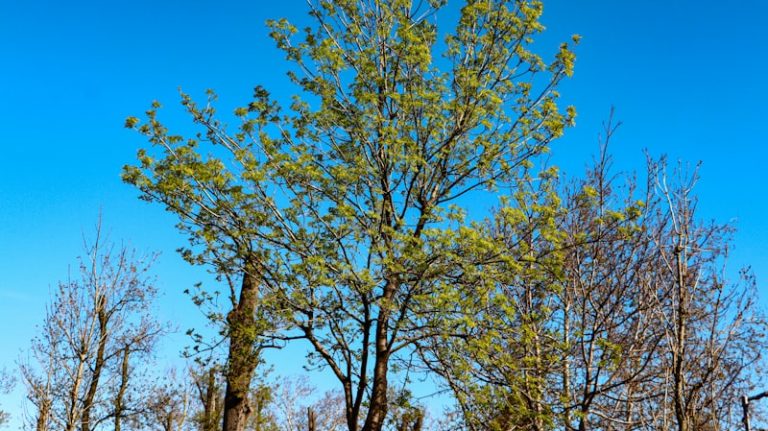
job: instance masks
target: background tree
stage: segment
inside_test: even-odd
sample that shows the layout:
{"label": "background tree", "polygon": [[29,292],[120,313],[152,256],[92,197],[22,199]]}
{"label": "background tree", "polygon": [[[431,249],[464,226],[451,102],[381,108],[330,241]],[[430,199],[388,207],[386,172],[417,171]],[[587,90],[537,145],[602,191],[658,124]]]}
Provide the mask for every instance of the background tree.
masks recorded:
{"label": "background tree", "polygon": [[412,394],[409,390],[404,389],[398,392],[393,390],[389,397],[390,401],[390,407],[388,429],[396,431],[422,431],[425,427],[425,408],[417,403]]}
{"label": "background tree", "polygon": [[344,411],[344,399],[343,394],[339,391],[327,391],[309,408],[313,413],[313,417],[315,421],[315,430],[319,431],[323,430],[332,431],[342,431],[346,426]]}
{"label": "background tree", "polygon": [[[754,390],[749,382],[759,371],[760,352],[765,348],[765,319],[755,310],[754,280],[746,269],[735,283],[727,281],[725,266],[731,227],[696,221],[692,188],[696,178],[682,176],[668,186],[662,162],[649,162],[648,181],[639,185],[631,177],[623,184],[611,172],[606,140],[594,165],[584,178],[563,189],[546,169],[538,177],[524,176],[517,190],[530,190],[498,209],[492,219],[475,225],[494,241],[479,253],[466,255],[476,268],[465,270],[454,280],[468,292],[461,300],[466,323],[449,327],[442,339],[421,345],[425,364],[442,378],[455,397],[461,417],[457,429],[598,430],[653,429],[733,429],[739,421],[738,394]],[[451,251],[467,253],[456,240]],[[605,131],[607,140],[615,130],[609,123]],[[477,299],[477,291],[485,292],[489,296]],[[493,288],[478,288],[487,283]]]}
{"label": "background tree", "polygon": [[274,397],[273,390],[269,385],[263,384],[252,385],[250,397],[252,413],[246,426],[247,431],[277,431],[279,430],[272,403]]}
{"label": "background tree", "polygon": [[291,430],[308,430],[308,416],[307,409],[311,407],[308,402],[311,398],[315,389],[309,382],[305,375],[291,379],[289,378],[281,379],[273,385],[273,393],[271,409],[278,418],[279,428],[284,431]]}
{"label": "background tree", "polygon": [[143,429],[163,431],[185,431],[194,429],[190,426],[190,410],[192,403],[192,391],[188,382],[183,375],[179,377],[174,369],[170,369],[161,380],[151,386],[149,394],[145,396],[146,405],[143,411]]}
{"label": "background tree", "polygon": [[86,255],[79,262],[80,279],[60,283],[55,291],[39,336],[32,341],[29,360],[23,363],[21,370],[34,411],[32,421],[38,430],[91,430],[100,427],[119,428],[121,420],[135,412],[126,406],[125,392],[131,384],[130,361],[146,359],[162,329],[150,316],[149,308],[156,291],[147,273],[154,257],[138,258],[129,250],[102,243],[99,227],[95,242],[85,246]]}
{"label": "background tree", "polygon": [[276,429],[283,431],[290,431],[294,430],[307,431],[313,429],[312,423],[316,431],[340,431],[346,427],[343,395],[337,391],[328,391],[318,397],[317,390],[308,380],[305,376],[299,376],[295,378],[278,378],[272,385],[272,399],[266,410],[271,411],[275,420]]}
{"label": "background tree", "polygon": [[[9,393],[13,388],[15,384],[15,379],[5,370],[0,370],[0,396]],[[10,416],[8,412],[0,410],[0,426],[6,424]]]}
{"label": "background tree", "polygon": [[[556,85],[572,72],[574,57],[564,44],[549,64],[527,49],[533,36],[544,28],[538,21],[543,9],[539,1],[471,0],[461,9],[458,24],[441,46],[435,16],[445,2],[394,1],[309,2],[315,25],[300,42],[294,42],[295,27],[283,20],[270,23],[273,37],[298,69],[288,74],[306,95],[295,99],[288,114],[283,114],[263,89],[257,87],[253,102],[235,112],[243,120],[240,130],[228,134],[211,104],[199,108],[185,95],[183,104],[203,131],[193,140],[169,134],[151,109],[145,125],[130,117],[126,123],[146,135],[158,151],[140,151],[140,166],[125,168],[124,179],[140,188],[145,199],[162,202],[181,218],[180,228],[189,234],[194,247],[184,255],[194,263],[209,263],[223,278],[242,277],[239,292],[230,280],[232,303],[225,325],[230,347],[227,386],[245,388],[257,361],[253,353],[278,322],[288,330],[274,334],[282,340],[303,339],[309,343],[312,363],[330,368],[344,393],[348,430],[380,431],[386,422],[392,361],[412,350],[416,340],[438,336],[454,290],[443,276],[457,265],[440,251],[452,240],[464,234],[461,205],[470,194],[508,183],[573,119],[572,109],[565,116],[556,108]],[[484,238],[467,236],[461,240],[480,248]],[[225,405],[225,429],[243,429],[230,426]],[[248,416],[245,406],[234,417]],[[454,220],[454,229],[447,229],[447,221]]]}
{"label": "background tree", "polygon": [[474,225],[473,235],[488,239],[482,248],[458,240],[453,242],[452,251],[468,262],[449,281],[460,287],[459,296],[448,300],[460,303],[440,338],[419,342],[419,352],[427,368],[441,377],[454,395],[461,419],[457,429],[482,430],[505,430],[511,427],[526,430],[552,429],[559,399],[551,390],[552,380],[561,356],[561,345],[553,326],[556,292],[561,283],[553,283],[553,278],[562,274],[561,233],[556,222],[561,210],[560,202],[556,192],[556,169],[546,169],[539,176],[525,171],[518,180],[514,195],[502,200],[503,204],[490,218]]}
{"label": "background tree", "polygon": [[679,166],[671,179],[667,176],[664,163],[654,165],[658,192],[667,207],[658,214],[658,224],[652,234],[658,253],[658,268],[662,273],[664,283],[659,286],[657,301],[657,321],[664,337],[659,379],[665,398],[657,410],[668,416],[661,418],[668,427],[680,431],[698,429],[735,429],[741,419],[737,401],[741,394],[755,390],[755,368],[766,346],[766,321],[755,309],[755,280],[748,268],[742,269],[736,282],[728,279],[726,264],[733,227],[701,222],[696,217],[697,201],[692,191],[698,177],[697,171],[688,174]]}
{"label": "background tree", "polygon": [[[212,361],[206,361],[197,358],[195,365],[189,372],[190,386],[194,388],[194,395],[190,403],[191,418],[196,430],[203,431],[211,431],[220,430],[223,425],[223,410],[225,394],[223,367]],[[248,408],[250,412],[248,419],[244,426],[246,431],[278,431],[278,426],[275,411],[276,411],[275,398],[276,389],[272,385],[264,383],[267,376],[261,376],[252,382],[248,398]]]}
{"label": "background tree", "polygon": [[637,386],[648,381],[661,337],[658,332],[651,310],[659,277],[656,267],[656,250],[648,234],[655,212],[657,199],[652,198],[650,187],[639,187],[633,176],[625,180],[612,173],[608,143],[616,127],[609,122],[605,127],[599,155],[584,177],[565,191],[565,205],[560,224],[566,236],[560,289],[556,296],[555,316],[563,342],[560,362],[562,369],[559,381],[562,400],[559,410],[562,414],[562,426],[566,429],[622,429],[633,424],[634,399]]}
{"label": "background tree", "polygon": [[223,403],[223,385],[221,381],[222,376],[220,367],[214,364],[210,364],[200,365],[190,370],[190,377],[194,386],[197,399],[198,411],[193,418],[199,431],[216,431],[221,427]]}

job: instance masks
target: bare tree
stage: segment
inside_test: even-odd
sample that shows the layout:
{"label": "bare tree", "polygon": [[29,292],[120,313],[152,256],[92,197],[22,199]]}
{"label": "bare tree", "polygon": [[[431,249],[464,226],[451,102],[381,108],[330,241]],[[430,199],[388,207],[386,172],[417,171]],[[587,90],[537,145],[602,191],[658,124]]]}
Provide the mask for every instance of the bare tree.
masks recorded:
{"label": "bare tree", "polygon": [[175,370],[171,369],[167,372],[165,377],[151,387],[144,413],[145,429],[161,431],[185,431],[192,430],[190,418],[190,408],[192,404],[192,390],[188,381],[185,377],[179,378]]}
{"label": "bare tree", "polygon": [[[604,147],[596,164],[567,200],[563,229],[567,237],[562,272],[562,286],[556,302],[565,348],[561,360],[562,368],[563,425],[565,429],[624,430],[628,429],[679,430],[731,430],[738,422],[738,395],[753,388],[760,352],[766,348],[764,319],[756,312],[754,279],[748,269],[740,271],[736,282],[729,280],[726,264],[733,227],[701,222],[696,216],[696,200],[693,189],[698,177],[695,169],[687,175],[680,166],[669,179],[664,161],[649,161],[648,181],[638,194],[633,180],[619,190],[609,172],[610,158]],[[609,126],[606,130],[608,138],[615,130]]]}
{"label": "bare tree", "polygon": [[[480,251],[463,252],[457,243],[449,251],[469,255],[476,266],[457,274],[453,282],[466,285],[467,296],[456,298],[471,315],[459,315],[441,340],[420,343],[426,367],[441,376],[456,398],[460,421],[456,429],[485,430],[721,430],[734,429],[742,418],[738,401],[742,394],[755,392],[761,351],[767,349],[765,320],[755,309],[755,281],[749,270],[742,270],[735,281],[730,280],[726,265],[733,227],[701,222],[696,216],[695,171],[687,176],[679,169],[671,180],[666,175],[663,162],[649,162],[648,182],[638,184],[631,176],[625,183],[610,173],[610,158],[605,142],[594,165],[583,179],[563,190],[546,174],[524,177],[518,189],[530,191],[527,199],[510,199],[479,233],[502,243],[504,252],[492,243]],[[608,139],[615,129],[609,124],[605,132]],[[487,292],[482,297],[471,292]]]}
{"label": "bare tree", "polygon": [[698,168],[688,172],[680,165],[669,178],[663,162],[652,166],[658,193],[667,207],[658,214],[659,221],[656,229],[652,234],[658,251],[658,267],[664,282],[658,289],[657,317],[664,336],[663,353],[660,357],[660,379],[664,393],[660,410],[669,416],[664,418],[670,429],[681,431],[709,429],[713,430],[732,429],[739,423],[740,414],[736,400],[744,393],[754,390],[754,367],[765,349],[765,321],[755,310],[755,280],[748,268],[740,270],[737,281],[730,281],[726,265],[733,231],[732,226],[701,222],[696,216],[697,202],[693,189],[698,179]]}
{"label": "bare tree", "polygon": [[155,256],[140,258],[126,248],[103,243],[100,224],[96,232],[96,240],[91,244],[85,244],[85,256],[79,259],[79,278],[60,283],[55,290],[39,335],[33,340],[28,359],[23,361],[21,371],[34,412],[33,422],[37,430],[91,431],[99,428],[120,427],[121,420],[135,412],[126,405],[125,393],[131,384],[130,361],[139,359],[150,352],[162,329],[151,317],[149,308],[156,291],[147,272]]}
{"label": "bare tree", "polygon": [[585,176],[565,191],[565,208],[559,220],[564,235],[562,267],[557,281],[563,286],[555,294],[553,317],[562,340],[562,350],[558,362],[562,370],[554,380],[559,382],[561,405],[556,409],[561,416],[558,421],[565,430],[612,429],[632,429],[634,422],[635,398],[647,395],[637,387],[650,379],[653,361],[661,339],[651,312],[658,276],[656,269],[656,250],[646,232],[654,220],[655,201],[649,194],[649,186],[637,192],[638,186],[633,176],[622,182],[622,176],[612,174],[608,144],[617,126],[609,121],[605,126],[599,154]]}
{"label": "bare tree", "polygon": [[346,420],[343,407],[344,399],[340,392],[330,391],[324,393],[321,397],[317,398],[317,389],[311,384],[305,375],[293,378],[283,378],[276,382],[272,391],[272,398],[269,408],[275,416],[276,429],[280,431],[305,431],[313,429],[320,431],[340,431],[346,428]]}
{"label": "bare tree", "polygon": [[[13,388],[15,384],[15,379],[9,374],[4,370],[0,370],[0,395],[9,393]],[[6,424],[10,416],[6,411],[0,410],[0,427]]]}
{"label": "bare tree", "polygon": [[276,382],[273,392],[272,408],[278,417],[281,430],[285,431],[294,430],[306,430],[308,418],[307,409],[310,407],[308,401],[312,395],[315,389],[310,383],[306,376],[300,376],[296,378],[282,378],[280,382]]}
{"label": "bare tree", "polygon": [[343,405],[344,401],[343,394],[338,391],[327,391],[307,409],[312,409],[317,431],[343,431],[346,426],[346,420],[344,416]]}

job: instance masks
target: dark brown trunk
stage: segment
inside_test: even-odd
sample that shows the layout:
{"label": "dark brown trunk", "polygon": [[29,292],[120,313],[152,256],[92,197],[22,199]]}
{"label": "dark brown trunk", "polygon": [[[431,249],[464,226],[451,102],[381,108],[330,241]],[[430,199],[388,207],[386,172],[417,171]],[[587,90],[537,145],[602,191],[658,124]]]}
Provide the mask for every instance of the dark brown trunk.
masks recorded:
{"label": "dark brown trunk", "polygon": [[223,431],[243,431],[251,411],[248,400],[248,395],[254,371],[258,362],[258,355],[254,346],[258,331],[255,313],[258,299],[258,286],[251,270],[247,269],[243,275],[242,285],[239,300],[235,307],[228,315],[229,335],[229,342],[228,363],[226,375],[226,388],[224,406]]}
{"label": "dark brown trunk", "polygon": [[417,414],[413,424],[412,431],[422,431],[423,425],[423,421],[424,415],[422,411],[419,411]]}
{"label": "dark brown trunk", "polygon": [[123,350],[123,354],[121,366],[121,375],[120,386],[116,395],[114,403],[114,431],[121,431],[121,425],[124,414],[124,406],[123,402],[128,385],[129,379],[129,361],[130,351],[127,347]]}
{"label": "dark brown trunk", "polygon": [[367,416],[362,431],[381,431],[387,411],[388,403],[387,394],[388,382],[387,378],[388,368],[388,352],[385,352],[380,355],[377,351],[373,377],[373,383],[369,408]]}
{"label": "dark brown trunk", "polygon": [[746,395],[742,396],[741,403],[743,411],[742,423],[743,423],[745,431],[751,431],[749,407],[749,399]]}
{"label": "dark brown trunk", "polygon": [[684,245],[683,238],[679,238],[675,251],[676,257],[676,264],[678,297],[676,331],[676,348],[673,353],[674,371],[673,369],[674,389],[674,405],[678,431],[689,431],[689,417],[687,413],[685,396],[684,392],[685,378],[683,367],[683,363],[685,356],[687,337],[686,331],[687,327],[687,292],[686,279],[687,271],[685,259],[683,255]]}
{"label": "dark brown trunk", "polygon": [[421,431],[423,426],[423,419],[424,413],[420,410],[410,412],[403,415],[400,419],[400,421],[396,431]]}
{"label": "dark brown trunk", "polygon": [[[348,380],[343,383],[345,398],[346,408],[345,412],[348,431],[358,431],[358,422],[360,410],[357,400],[353,401],[353,395],[351,382]],[[363,383],[358,383],[358,389],[362,388]]]}
{"label": "dark brown trunk", "polygon": [[578,431],[587,431],[589,427],[588,425],[588,421],[587,416],[588,418],[589,411],[588,407],[584,406],[583,405],[579,413],[580,415]]}
{"label": "dark brown trunk", "polygon": [[750,424],[750,402],[755,401],[768,397],[768,390],[759,394],[749,397],[747,395],[743,395],[741,399],[741,403],[743,412],[742,421],[746,431],[751,431]]}
{"label": "dark brown trunk", "polygon": [[308,418],[307,416],[308,424],[308,431],[316,431],[316,419],[315,414],[311,406],[307,408],[307,412]]}
{"label": "dark brown trunk", "polygon": [[81,431],[91,431],[91,412],[97,392],[101,373],[103,369],[107,340],[107,327],[109,318],[106,312],[106,298],[102,296],[97,300],[98,320],[99,327],[98,330],[98,344],[93,371],[89,385],[83,404],[83,410],[81,424]]}
{"label": "dark brown trunk", "polygon": [[[388,370],[389,349],[388,344],[388,326],[389,310],[383,308],[380,312],[376,325],[375,346],[376,351],[374,368],[373,373],[373,382],[368,413],[362,431],[381,431],[387,413],[388,403],[387,396],[388,382],[387,378]],[[395,287],[388,285],[392,290]]]}

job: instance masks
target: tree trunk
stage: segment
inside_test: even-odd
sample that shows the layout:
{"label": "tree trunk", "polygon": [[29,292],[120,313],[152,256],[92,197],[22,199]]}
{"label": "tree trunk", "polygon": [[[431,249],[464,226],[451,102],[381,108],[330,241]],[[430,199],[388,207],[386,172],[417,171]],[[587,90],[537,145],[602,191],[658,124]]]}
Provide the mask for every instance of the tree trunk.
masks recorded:
{"label": "tree trunk", "polygon": [[388,388],[388,364],[390,352],[388,343],[389,339],[388,330],[390,312],[389,305],[396,291],[398,283],[395,277],[389,276],[385,285],[382,297],[382,304],[376,321],[375,336],[375,360],[373,374],[373,381],[367,415],[362,431],[382,431],[388,408],[387,392]]}
{"label": "tree trunk", "polygon": [[203,406],[202,431],[217,431],[221,424],[221,420],[219,402],[219,388],[216,379],[216,373],[217,371],[215,367],[211,367],[208,371],[204,382],[198,382],[198,388],[201,402]]}
{"label": "tree trunk", "polygon": [[307,409],[308,421],[308,431],[316,431],[316,417],[312,407],[308,407]]}
{"label": "tree trunk", "polygon": [[750,421],[749,414],[749,398],[745,395],[743,395],[741,401],[743,411],[743,415],[742,422],[744,426],[744,431],[751,431]]}
{"label": "tree trunk", "polygon": [[173,414],[172,412],[168,412],[164,418],[164,420],[163,427],[164,431],[174,431],[174,426],[173,428],[174,423],[173,419]]}
{"label": "tree trunk", "polygon": [[417,414],[412,427],[412,431],[422,431],[424,414],[421,410]]}
{"label": "tree trunk", "polygon": [[229,336],[229,347],[224,408],[223,431],[244,431],[249,416],[251,411],[248,400],[248,395],[254,371],[258,363],[258,355],[254,346],[258,331],[255,313],[258,299],[258,286],[251,270],[247,267],[244,272],[239,300],[234,309],[228,314]]}
{"label": "tree trunk", "polygon": [[124,415],[124,406],[123,402],[128,385],[130,368],[129,370],[129,359],[130,351],[128,347],[124,347],[121,367],[121,377],[120,386],[116,395],[114,403],[114,431],[121,431],[122,419]]}
{"label": "tree trunk", "polygon": [[81,385],[83,384],[84,374],[86,364],[85,364],[84,359],[81,358],[76,369],[71,389],[69,391],[69,395],[66,418],[66,422],[64,427],[66,431],[77,431],[78,415],[83,414],[78,404],[79,398],[78,398]]}
{"label": "tree trunk", "polygon": [[102,370],[104,366],[106,346],[108,337],[107,334],[109,317],[106,311],[106,298],[103,296],[99,296],[96,303],[98,318],[98,338],[97,351],[90,383],[83,403],[83,410],[81,422],[81,431],[91,431],[91,412],[96,396]]}
{"label": "tree trunk", "polygon": [[36,431],[49,431],[49,422],[51,407],[51,403],[50,398],[46,397],[40,399],[40,403],[38,407],[38,416],[36,422]]}
{"label": "tree trunk", "polygon": [[676,258],[676,268],[678,297],[676,331],[676,347],[673,353],[674,369],[673,373],[674,383],[674,405],[678,431],[689,431],[689,420],[684,391],[685,383],[684,364],[687,339],[686,328],[687,330],[687,296],[686,282],[687,270],[685,259],[683,255],[684,245],[682,236],[678,241],[675,252]]}
{"label": "tree trunk", "polygon": [[[570,369],[571,365],[571,360],[570,351],[564,357],[562,363],[562,378],[563,384],[562,395],[565,405],[570,405],[571,399],[571,373]],[[570,350],[570,340],[569,338],[571,333],[570,320],[571,305],[569,299],[566,299],[563,314],[563,345],[567,346]],[[567,408],[563,410],[563,421],[565,430],[572,430],[571,413],[571,408]],[[566,291],[566,298],[568,298],[567,293]]]}
{"label": "tree trunk", "polygon": [[388,387],[388,382],[387,378],[388,370],[389,351],[388,344],[388,333],[387,329],[389,310],[383,309],[380,313],[377,321],[375,347],[376,349],[375,362],[373,374],[373,383],[371,391],[370,403],[367,416],[362,431],[381,431],[386,415],[388,407],[387,393]]}

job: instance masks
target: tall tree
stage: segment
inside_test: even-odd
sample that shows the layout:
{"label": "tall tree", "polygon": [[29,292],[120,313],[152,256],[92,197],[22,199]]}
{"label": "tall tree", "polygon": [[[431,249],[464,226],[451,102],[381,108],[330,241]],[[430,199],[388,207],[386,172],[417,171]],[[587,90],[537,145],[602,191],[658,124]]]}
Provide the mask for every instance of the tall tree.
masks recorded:
{"label": "tall tree", "polygon": [[676,431],[735,429],[740,421],[739,399],[741,395],[755,390],[755,368],[766,346],[766,320],[756,309],[755,280],[749,268],[741,269],[736,280],[729,278],[726,265],[733,231],[733,226],[701,222],[697,217],[697,200],[692,190],[698,179],[698,169],[686,172],[682,164],[668,176],[663,161],[654,165],[657,191],[665,206],[658,216],[659,221],[651,236],[658,250],[658,268],[664,278],[657,295],[657,320],[664,339],[659,370],[660,389],[668,395],[658,410],[667,415],[660,417]]}
{"label": "tall tree", "polygon": [[[184,142],[180,136],[171,136],[155,117],[156,102],[148,113],[149,122],[138,129],[149,136],[151,142],[164,150],[165,157],[156,161],[144,151],[140,151],[141,167],[125,167],[124,179],[142,189],[144,199],[162,202],[180,218],[178,228],[189,235],[190,247],[181,251],[183,256],[189,263],[208,265],[229,288],[229,308],[222,313],[215,310],[206,313],[210,319],[221,326],[221,332],[228,342],[228,351],[225,369],[225,393],[223,411],[223,422],[225,431],[244,431],[251,412],[248,395],[264,342],[262,337],[273,325],[263,317],[263,285],[274,287],[278,284],[279,268],[272,264],[269,244],[279,221],[266,218],[274,205],[259,182],[254,182],[255,190],[249,190],[246,185],[265,174],[254,158],[235,145],[228,137],[220,135],[219,124],[212,119],[215,110],[210,105],[201,109],[185,96],[183,102],[194,119],[209,128],[207,138],[231,150],[236,161],[244,169],[243,178],[228,169],[223,162],[215,158],[206,159],[196,151],[202,136]],[[192,296],[197,305],[206,305],[216,298],[211,292],[201,289]],[[137,119],[129,118],[126,125],[135,127]],[[203,340],[195,333],[197,342]]]}
{"label": "tall tree", "polygon": [[[181,228],[189,234],[194,247],[185,254],[191,262],[208,263],[225,278],[240,277],[240,290],[233,287],[226,325],[229,342],[227,387],[245,389],[258,361],[253,353],[279,321],[284,330],[274,334],[278,339],[304,339],[310,344],[312,363],[330,368],[344,392],[348,430],[381,431],[386,419],[392,362],[413,348],[416,340],[438,335],[441,317],[454,288],[442,277],[456,266],[455,256],[441,254],[447,242],[466,234],[462,241],[481,247],[484,239],[460,229],[469,196],[513,181],[520,169],[562,132],[575,113],[561,114],[556,105],[558,83],[572,72],[574,57],[564,43],[549,64],[528,49],[534,35],[542,31],[540,1],[470,0],[461,8],[456,28],[440,37],[435,18],[445,1],[353,0],[307,2],[316,25],[295,42],[296,27],[284,20],[271,22],[273,38],[296,68],[288,74],[305,94],[296,98],[285,115],[262,88],[257,88],[253,102],[235,112],[243,120],[240,129],[229,134],[209,104],[201,108],[185,96],[184,105],[203,131],[193,140],[170,134],[151,109],[146,124],[130,117],[126,123],[147,136],[156,149],[139,152],[140,165],[125,167],[124,178],[142,191],[145,199],[162,202],[181,219]],[[239,431],[247,412],[242,391],[227,391],[233,403],[225,405],[225,429]]]}

